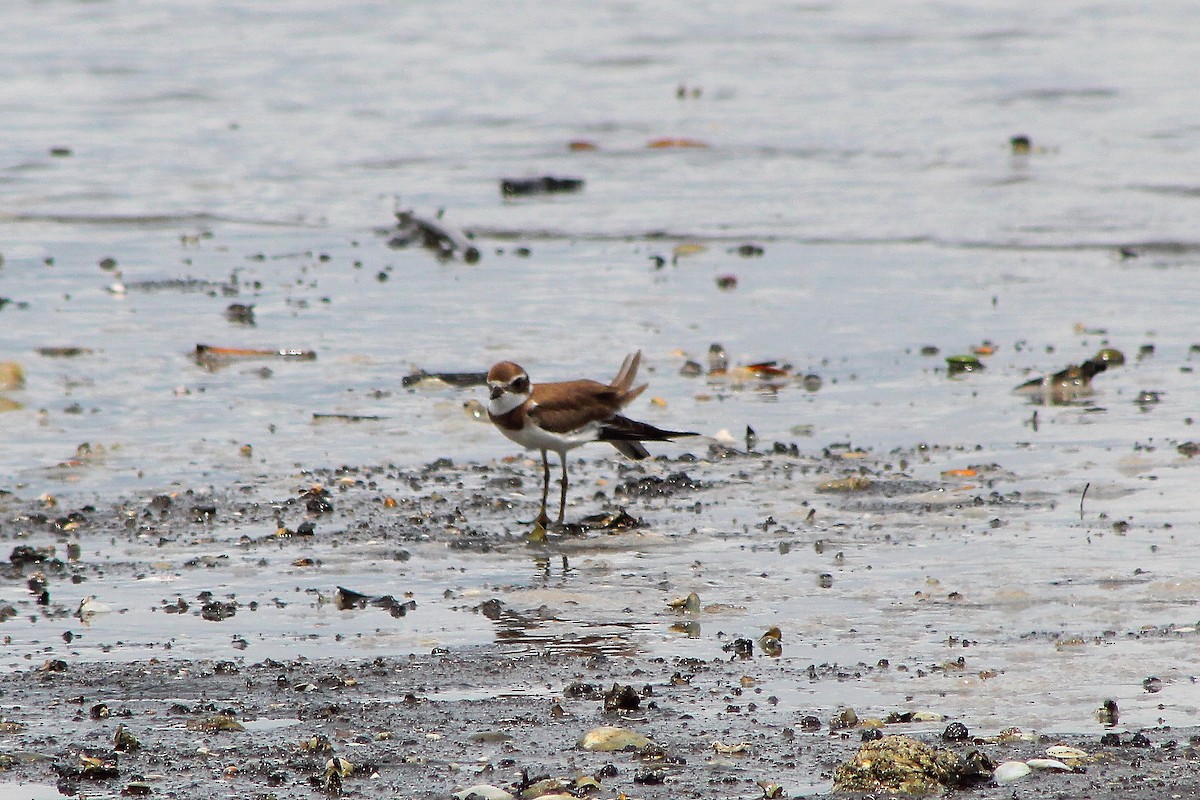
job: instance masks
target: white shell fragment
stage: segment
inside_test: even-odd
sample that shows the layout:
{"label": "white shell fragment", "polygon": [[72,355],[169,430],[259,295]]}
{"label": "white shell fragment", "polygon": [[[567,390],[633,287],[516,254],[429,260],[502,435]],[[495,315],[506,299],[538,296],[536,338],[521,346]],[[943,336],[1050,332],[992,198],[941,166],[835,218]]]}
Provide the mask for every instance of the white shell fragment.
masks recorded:
{"label": "white shell fragment", "polygon": [[1018,761],[1006,761],[997,766],[993,773],[993,778],[1000,784],[1006,784],[1023,778],[1032,772],[1032,768],[1024,762]]}
{"label": "white shell fragment", "polygon": [[1025,762],[1031,768],[1037,770],[1043,770],[1071,772],[1073,768],[1056,759],[1041,758],[1031,759]]}
{"label": "white shell fragment", "polygon": [[93,595],[85,598],[81,601],[76,613],[81,619],[90,617],[98,614],[109,613],[113,611],[113,607],[100,601]]}
{"label": "white shell fragment", "polygon": [[514,800],[514,795],[498,787],[487,784],[478,784],[454,793],[453,796],[459,800]]}
{"label": "white shell fragment", "polygon": [[1083,761],[1089,759],[1089,753],[1078,748],[1062,745],[1056,745],[1046,748],[1046,755],[1052,759],[1058,759],[1069,763],[1071,761]]}
{"label": "white shell fragment", "polygon": [[628,749],[640,749],[652,743],[650,739],[633,731],[618,727],[602,726],[587,732],[579,741],[578,745],[582,750],[603,752],[622,751]]}

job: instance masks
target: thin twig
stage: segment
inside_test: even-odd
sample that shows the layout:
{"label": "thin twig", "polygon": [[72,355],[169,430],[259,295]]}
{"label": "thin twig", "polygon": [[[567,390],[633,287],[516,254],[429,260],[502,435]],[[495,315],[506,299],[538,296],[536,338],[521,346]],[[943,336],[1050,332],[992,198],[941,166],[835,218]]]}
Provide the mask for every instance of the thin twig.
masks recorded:
{"label": "thin twig", "polygon": [[1090,487],[1090,481],[1085,486],[1081,495],[1080,502],[1080,518],[1082,522],[1084,518],[1084,500],[1088,491]]}

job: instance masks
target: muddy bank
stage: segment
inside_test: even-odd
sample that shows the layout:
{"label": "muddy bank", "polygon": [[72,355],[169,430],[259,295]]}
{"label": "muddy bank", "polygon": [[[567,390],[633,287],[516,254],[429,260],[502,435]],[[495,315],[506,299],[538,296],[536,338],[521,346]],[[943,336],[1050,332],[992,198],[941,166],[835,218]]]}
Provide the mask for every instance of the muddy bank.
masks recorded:
{"label": "muddy bank", "polygon": [[[575,461],[568,518],[579,524],[539,542],[528,537],[540,486],[539,466],[530,459],[304,471],[220,490],[197,487],[118,498],[5,498],[0,533],[9,559],[0,574],[4,662],[0,781],[36,797],[83,790],[195,797],[320,795],[338,789],[353,797],[439,797],[483,783],[516,792],[547,776],[600,797],[798,796],[829,793],[834,772],[873,732],[902,733],[967,754],[976,749],[992,763],[1043,758],[1052,745],[1071,744],[1087,754],[1062,772],[1041,769],[1004,787],[986,780],[964,792],[988,798],[1059,793],[1097,797],[1154,797],[1195,787],[1191,687],[1187,656],[1197,632],[1190,622],[1142,624],[1159,603],[1141,566],[1082,568],[1042,534],[1074,512],[1075,495],[1039,490],[1029,478],[987,462],[963,466],[970,450],[926,445],[880,455],[841,445],[809,453],[783,441],[753,451],[712,444],[685,456],[632,463],[605,458]],[[624,726],[658,745],[639,754],[586,752],[576,742],[596,726]],[[1125,548],[1138,529],[1112,536],[1107,520],[1086,529],[1094,557],[1110,542]],[[1115,623],[1107,605],[1115,593],[1127,607]],[[1096,716],[1109,700],[1117,719]]]}
{"label": "muddy bank", "polygon": [[[595,797],[761,797],[778,785],[783,797],[825,794],[837,765],[851,758],[863,741],[863,728],[830,732],[828,719],[817,717],[817,730],[806,729],[805,716],[760,685],[780,678],[820,686],[864,678],[865,666],[809,669],[785,662],[589,656],[558,651],[511,658],[488,649],[371,660],[331,659],[257,662],[149,660],[129,665],[95,664],[50,665],[0,678],[5,704],[4,782],[30,796],[122,791],[186,798],[336,796],[329,761],[336,756],[354,767],[339,783],[345,797],[442,797],[483,783],[515,792],[547,777],[588,787],[582,776],[595,777]],[[886,724],[885,733],[902,733],[963,753],[979,750],[993,762],[1044,757],[1048,747],[1066,744],[1088,754],[1068,771],[1040,770],[1004,787],[988,780],[957,795],[984,798],[1047,796],[1153,798],[1197,792],[1195,730],[1123,731],[1101,742],[1101,736],[1032,737],[999,743],[973,738],[952,744],[941,741],[946,722]],[[586,752],[576,743],[597,726],[621,726],[646,735],[658,746],[638,752]],[[605,711],[604,694],[615,684],[633,687],[637,708]],[[123,732],[121,753],[113,749],[118,730]]]}

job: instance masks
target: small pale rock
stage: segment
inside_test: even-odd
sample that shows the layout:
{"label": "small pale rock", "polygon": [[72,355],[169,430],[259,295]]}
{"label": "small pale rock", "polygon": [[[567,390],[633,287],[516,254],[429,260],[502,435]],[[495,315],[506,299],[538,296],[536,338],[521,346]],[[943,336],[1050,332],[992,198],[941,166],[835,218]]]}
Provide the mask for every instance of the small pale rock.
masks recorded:
{"label": "small pale rock", "polygon": [[650,739],[633,731],[618,727],[602,726],[588,732],[579,740],[578,745],[582,750],[603,752],[620,751],[631,749],[640,749],[652,743]]}

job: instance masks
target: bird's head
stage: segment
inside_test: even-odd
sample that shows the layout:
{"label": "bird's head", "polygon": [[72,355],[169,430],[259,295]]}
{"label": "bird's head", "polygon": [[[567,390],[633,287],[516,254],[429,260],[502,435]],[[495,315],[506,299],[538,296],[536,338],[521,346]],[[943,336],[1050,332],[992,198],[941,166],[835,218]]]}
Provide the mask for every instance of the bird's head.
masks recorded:
{"label": "bird's head", "polygon": [[495,416],[501,416],[508,413],[529,399],[531,392],[530,380],[524,369],[513,362],[503,361],[494,365],[489,371],[487,377],[487,384],[489,388],[489,395],[488,411]]}

